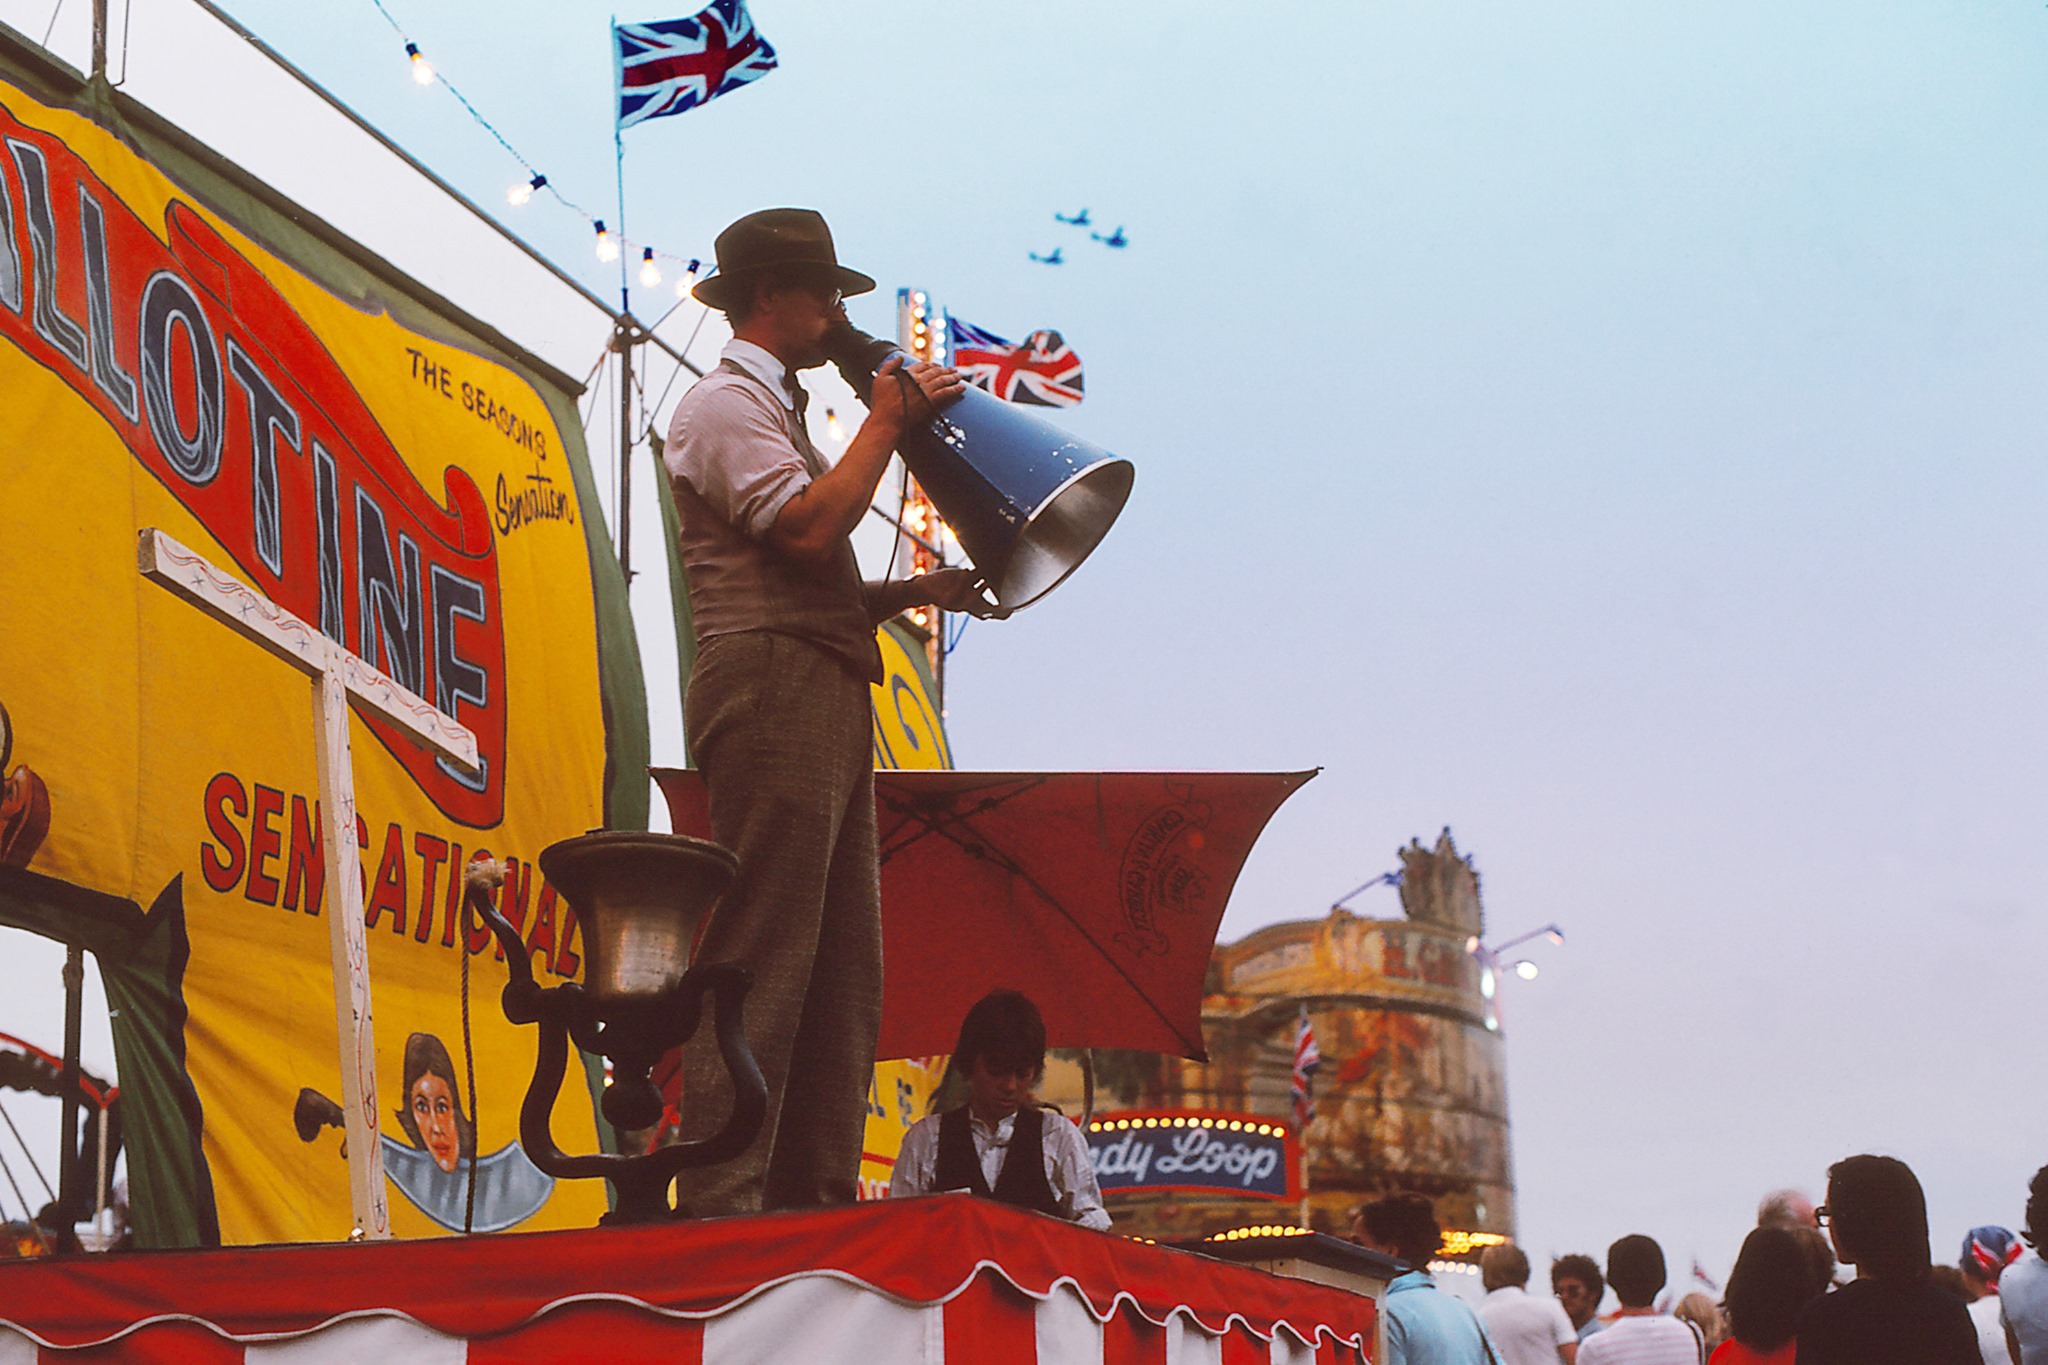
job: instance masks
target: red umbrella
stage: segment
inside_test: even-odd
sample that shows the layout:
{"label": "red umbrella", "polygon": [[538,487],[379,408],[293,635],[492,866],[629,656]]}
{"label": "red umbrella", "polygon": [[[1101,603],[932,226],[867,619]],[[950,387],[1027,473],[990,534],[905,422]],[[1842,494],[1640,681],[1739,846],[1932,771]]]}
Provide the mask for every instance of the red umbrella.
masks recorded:
{"label": "red umbrella", "polygon": [[[886,984],[878,1059],[948,1052],[967,1009],[988,990],[1005,986],[1028,993],[1044,1013],[1050,1046],[1153,1050],[1205,1062],[1199,1008],[1215,935],[1243,861],[1276,808],[1315,773],[983,773],[942,770],[877,771]],[[655,769],[676,832],[708,837],[708,813],[701,778],[694,770]]]}

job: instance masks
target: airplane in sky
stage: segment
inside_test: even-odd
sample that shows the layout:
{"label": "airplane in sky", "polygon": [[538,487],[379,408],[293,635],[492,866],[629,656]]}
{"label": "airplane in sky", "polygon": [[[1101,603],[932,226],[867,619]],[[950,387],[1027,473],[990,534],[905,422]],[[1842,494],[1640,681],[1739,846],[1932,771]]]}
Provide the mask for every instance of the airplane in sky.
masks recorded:
{"label": "airplane in sky", "polygon": [[1127,246],[1129,240],[1125,235],[1124,229],[1120,224],[1115,232],[1106,236],[1098,233],[1091,233],[1092,239],[1112,248],[1120,249]]}
{"label": "airplane in sky", "polygon": [[1091,222],[1089,210],[1084,207],[1076,215],[1070,216],[1055,211],[1054,217],[1058,221],[1065,224],[1077,226],[1088,226]]}
{"label": "airplane in sky", "polygon": [[1055,247],[1049,255],[1041,255],[1035,252],[1029,253],[1031,261],[1055,266],[1063,264],[1063,253],[1061,248]]}

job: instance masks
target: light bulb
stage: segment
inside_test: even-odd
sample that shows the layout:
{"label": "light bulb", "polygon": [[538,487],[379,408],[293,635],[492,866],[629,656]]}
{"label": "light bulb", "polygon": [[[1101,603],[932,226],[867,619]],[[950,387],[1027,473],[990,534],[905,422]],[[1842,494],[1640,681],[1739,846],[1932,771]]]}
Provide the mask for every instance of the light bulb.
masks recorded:
{"label": "light bulb", "polygon": [[844,427],[834,409],[827,407],[825,417],[826,429],[829,437],[835,441],[843,442],[847,439]]}
{"label": "light bulb", "polygon": [[686,298],[690,296],[691,289],[700,269],[700,261],[693,259],[688,262],[683,274],[678,278],[676,285],[676,291],[679,298]]}
{"label": "light bulb", "polygon": [[1525,959],[1515,963],[1513,969],[1518,977],[1524,980],[1534,980],[1539,974],[1540,970],[1537,963]]}
{"label": "light bulb", "polygon": [[422,86],[432,83],[435,74],[431,66],[420,52],[416,44],[408,41],[405,46],[415,81]]}
{"label": "light bulb", "polygon": [[652,247],[644,248],[639,274],[639,282],[646,287],[652,287],[659,284],[662,278]]}
{"label": "light bulb", "polygon": [[536,173],[528,180],[514,184],[508,191],[507,197],[510,204],[516,207],[528,203],[537,191],[548,183],[544,175]]}
{"label": "light bulb", "polygon": [[596,243],[595,248],[597,257],[601,261],[609,262],[618,259],[620,252],[617,242],[608,233],[604,220],[595,220]]}

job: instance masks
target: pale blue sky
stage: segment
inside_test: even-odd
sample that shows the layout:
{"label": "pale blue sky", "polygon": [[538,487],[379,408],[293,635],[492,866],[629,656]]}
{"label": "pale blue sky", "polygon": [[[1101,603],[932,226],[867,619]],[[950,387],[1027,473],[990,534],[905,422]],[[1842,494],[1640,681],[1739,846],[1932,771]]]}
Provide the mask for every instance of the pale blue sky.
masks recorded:
{"label": "pale blue sky", "polygon": [[[1139,465],[1133,503],[1092,563],[1013,622],[970,627],[951,663],[951,734],[961,767],[1326,769],[1280,813],[1240,882],[1225,935],[1321,910],[1446,823],[1478,861],[1498,937],[1557,920],[1571,939],[1505,1001],[1522,1236],[1534,1253],[1593,1250],[1637,1230],[1723,1274],[1765,1188],[1820,1184],[1828,1161],[1867,1148],[1905,1157],[1928,1185],[1938,1257],[1973,1223],[2018,1220],[2026,1178],[2048,1159],[2048,1110],[2028,1039],[2044,931],[2043,517],[2048,211],[2048,10],[2014,3],[1374,4],[847,7],[754,0],[784,68],[725,101],[627,132],[628,234],[695,255],[739,212],[783,202],[825,210],[846,258],[885,286],[855,320],[886,331],[888,291],[909,284],[999,334],[1059,327],[1088,363],[1088,402],[1063,421]],[[573,199],[612,217],[607,5],[386,0],[429,56]],[[519,169],[438,90],[419,90],[370,0],[234,0],[232,12],[442,174],[491,207]],[[607,293],[582,222],[543,201],[505,216],[538,246]],[[518,292],[472,304],[536,346],[594,359],[597,343]],[[355,229],[419,273],[461,269],[414,220],[357,202]],[[1112,254],[1051,217],[1085,205],[1133,244]],[[208,72],[163,38],[156,78],[196,90]],[[0,17],[40,33],[51,3],[9,0]],[[280,154],[273,126],[241,127],[253,165]],[[334,199],[315,206],[345,220],[352,190],[320,165]],[[1028,262],[1062,244],[1065,267]]]}

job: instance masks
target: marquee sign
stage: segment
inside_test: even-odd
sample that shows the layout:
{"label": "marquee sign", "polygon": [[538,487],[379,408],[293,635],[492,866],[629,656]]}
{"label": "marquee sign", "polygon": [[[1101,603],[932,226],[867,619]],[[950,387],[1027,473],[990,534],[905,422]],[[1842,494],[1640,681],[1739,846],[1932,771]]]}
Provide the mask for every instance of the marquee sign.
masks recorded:
{"label": "marquee sign", "polygon": [[1297,1147],[1288,1126],[1270,1117],[1243,1113],[1178,1111],[1109,1113],[1098,1116],[1089,1123],[1086,1138],[1102,1192],[1166,1189],[1196,1190],[1242,1198],[1294,1199],[1299,1197]]}

